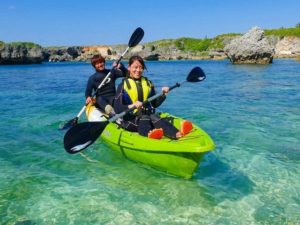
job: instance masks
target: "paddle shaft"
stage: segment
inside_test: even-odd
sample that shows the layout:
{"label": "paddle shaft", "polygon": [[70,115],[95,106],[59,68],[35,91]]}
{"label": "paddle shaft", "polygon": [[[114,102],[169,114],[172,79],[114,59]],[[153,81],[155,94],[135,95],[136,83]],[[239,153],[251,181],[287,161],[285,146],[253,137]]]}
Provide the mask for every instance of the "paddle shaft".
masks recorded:
{"label": "paddle shaft", "polygon": [[[133,107],[128,109],[119,114],[117,114],[108,120],[109,122],[113,122],[120,118],[121,118],[127,114],[133,111],[138,107],[135,106]],[[150,102],[164,95],[163,91],[162,93],[159,93],[149,98],[143,102],[142,101],[142,105],[145,105]],[[169,88],[169,92],[174,89],[181,86],[184,82],[187,82],[185,81],[181,83],[179,83],[177,82],[176,84],[170,87]]]}

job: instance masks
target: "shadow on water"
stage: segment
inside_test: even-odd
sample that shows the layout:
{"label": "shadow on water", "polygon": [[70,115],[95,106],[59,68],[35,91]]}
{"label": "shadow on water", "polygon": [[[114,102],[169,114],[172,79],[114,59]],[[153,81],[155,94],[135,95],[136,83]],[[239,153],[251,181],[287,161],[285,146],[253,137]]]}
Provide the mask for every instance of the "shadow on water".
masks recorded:
{"label": "shadow on water", "polygon": [[36,225],[38,224],[31,220],[21,220],[23,221],[18,221],[13,224],[16,225]]}
{"label": "shadow on water", "polygon": [[142,164],[126,159],[121,155],[108,149],[101,152],[101,160],[96,156],[99,154],[94,152],[91,157],[97,161],[105,161],[113,167],[108,174],[109,177],[114,179],[113,186],[117,185],[120,190],[128,189],[128,191],[143,195],[150,190],[153,195],[164,196],[163,198],[170,202],[174,201],[175,206],[179,202],[189,204],[193,204],[193,201],[200,202],[208,207],[212,207],[226,200],[236,201],[252,193],[255,185],[246,175],[239,171],[232,168],[222,161],[214,154],[206,154],[200,166],[195,173],[192,179],[188,180],[170,175]]}
{"label": "shadow on water", "polygon": [[237,200],[242,198],[252,193],[255,185],[246,175],[241,172],[237,170],[232,168],[225,163],[221,161],[218,157],[211,153],[206,155],[202,163],[196,172],[193,179],[202,185],[206,187],[206,191],[208,195],[213,196],[214,200],[219,203],[225,200]]}

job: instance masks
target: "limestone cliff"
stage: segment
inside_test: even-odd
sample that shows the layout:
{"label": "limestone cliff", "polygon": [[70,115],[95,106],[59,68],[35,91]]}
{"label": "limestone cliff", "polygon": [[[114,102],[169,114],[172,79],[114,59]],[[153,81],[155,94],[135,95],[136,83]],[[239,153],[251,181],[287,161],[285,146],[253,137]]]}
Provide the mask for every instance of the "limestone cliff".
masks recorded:
{"label": "limestone cliff", "polygon": [[278,58],[289,57],[293,57],[300,56],[300,38],[294,37],[284,37],[278,41],[275,46],[275,56]]}
{"label": "limestone cliff", "polygon": [[[166,39],[137,45],[129,51],[123,58],[128,59],[131,55],[138,54],[142,56],[145,60],[188,60],[211,59],[226,59],[227,57],[235,63],[271,63],[273,58],[300,58],[300,38],[295,36],[273,35],[264,35],[262,29],[255,35],[250,35],[248,31],[245,35],[235,34],[236,33],[220,35],[210,39],[181,38],[177,39]],[[41,46],[31,43],[23,43],[6,44],[0,41],[0,64],[15,64],[40,63],[43,61],[57,62],[64,61],[88,61],[95,54],[101,54],[108,60],[117,60],[127,47],[127,45],[117,45],[109,46],[105,45],[61,47],[52,47],[42,48]],[[189,47],[204,45],[205,49],[201,48],[192,49]],[[230,53],[229,48],[234,44],[235,53]],[[189,46],[184,42],[185,40],[194,42]]]}
{"label": "limestone cliff", "polygon": [[4,44],[0,46],[0,65],[7,64],[35,64],[42,63],[43,59],[42,48],[39,46],[27,46],[24,44]]}

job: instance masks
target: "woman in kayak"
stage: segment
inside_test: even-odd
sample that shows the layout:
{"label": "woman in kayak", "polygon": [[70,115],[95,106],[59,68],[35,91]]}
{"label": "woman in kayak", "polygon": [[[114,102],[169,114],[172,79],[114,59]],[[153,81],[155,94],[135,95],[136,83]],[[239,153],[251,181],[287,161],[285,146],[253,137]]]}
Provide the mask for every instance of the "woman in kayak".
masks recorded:
{"label": "woman in kayak", "polygon": [[170,91],[168,87],[163,87],[161,91],[165,94],[160,97],[143,106],[142,102],[155,95],[156,93],[152,82],[142,75],[144,70],[146,67],[143,59],[139,56],[132,56],[129,60],[128,69],[129,77],[125,78],[122,83],[118,87],[116,97],[114,103],[115,112],[119,113],[133,107],[137,107],[134,111],[124,116],[122,126],[124,129],[135,132],[137,131],[140,135],[149,137],[150,138],[161,139],[164,135],[172,139],[177,139],[183,136],[192,130],[192,124],[188,121],[184,121],[181,125],[180,131],[175,127],[166,119],[160,118],[158,114],[155,114],[155,108],[159,107],[166,98],[166,94]]}
{"label": "woman in kayak", "polygon": [[[86,88],[85,94],[86,100],[86,104],[92,103],[92,93],[96,91],[96,107],[102,111],[108,114],[115,114],[112,107],[114,98],[116,94],[116,89],[115,82],[117,78],[121,77],[125,77],[127,73],[127,69],[120,63],[119,65],[113,64],[113,69],[109,70],[105,68],[105,58],[99,54],[92,56],[91,63],[95,69],[95,73],[89,77]],[[110,77],[107,80],[103,86],[99,90],[98,88],[101,83],[110,71],[111,71]]]}

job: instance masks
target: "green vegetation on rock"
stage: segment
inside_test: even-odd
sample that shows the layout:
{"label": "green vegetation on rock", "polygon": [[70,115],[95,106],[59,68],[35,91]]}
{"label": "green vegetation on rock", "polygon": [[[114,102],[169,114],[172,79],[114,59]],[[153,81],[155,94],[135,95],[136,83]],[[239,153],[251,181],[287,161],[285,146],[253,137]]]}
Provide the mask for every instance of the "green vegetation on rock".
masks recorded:
{"label": "green vegetation on rock", "polygon": [[209,48],[211,41],[211,39],[204,39],[186,38],[180,38],[175,40],[175,45],[179,50],[186,51],[205,51]]}
{"label": "green vegetation on rock", "polygon": [[32,42],[12,42],[8,43],[4,43],[10,45],[14,47],[15,46],[23,46],[27,48],[42,48],[41,46]]}
{"label": "green vegetation on rock", "polygon": [[282,37],[287,36],[291,36],[300,37],[300,27],[296,26],[295,28],[287,28],[273,29],[267,30],[269,29],[264,30],[265,34],[265,35],[269,36],[270,35],[278,36]]}
{"label": "green vegetation on rock", "polygon": [[175,47],[175,43],[176,39],[161,39],[163,40],[153,41],[155,42],[150,42],[146,43],[146,46],[164,47],[168,47],[171,46]]}
{"label": "green vegetation on rock", "polygon": [[213,38],[210,44],[209,49],[223,49],[225,46],[224,42],[226,42],[226,40],[230,40],[238,36],[241,36],[241,34],[237,33],[227,33],[229,34],[225,34],[219,35]]}
{"label": "green vegetation on rock", "polygon": [[212,49],[223,49],[224,47],[224,40],[227,39],[231,39],[237,36],[240,36],[241,34],[234,33],[231,33],[227,34],[219,35],[211,39],[209,38],[200,39],[183,37],[184,38],[172,39],[163,39],[158,41],[150,42],[146,43],[145,45],[150,47],[153,46],[156,48],[167,48],[165,47],[173,48],[171,47],[178,49],[182,51],[203,52],[208,51]]}

